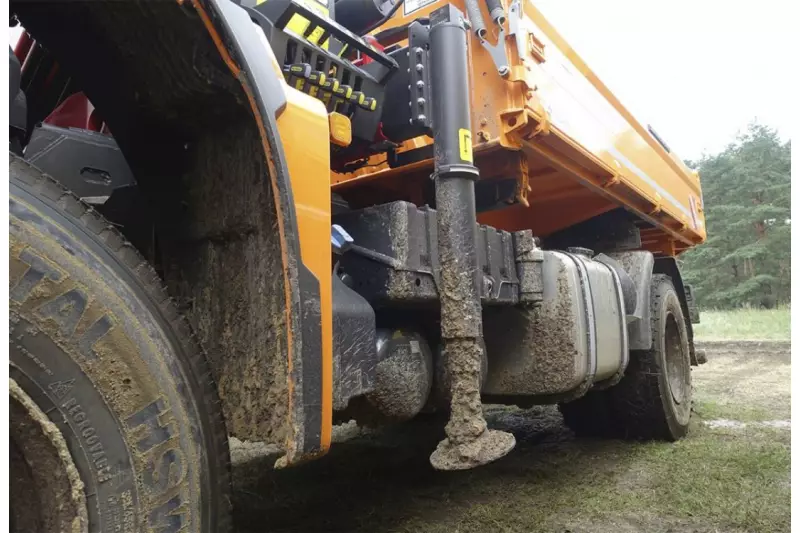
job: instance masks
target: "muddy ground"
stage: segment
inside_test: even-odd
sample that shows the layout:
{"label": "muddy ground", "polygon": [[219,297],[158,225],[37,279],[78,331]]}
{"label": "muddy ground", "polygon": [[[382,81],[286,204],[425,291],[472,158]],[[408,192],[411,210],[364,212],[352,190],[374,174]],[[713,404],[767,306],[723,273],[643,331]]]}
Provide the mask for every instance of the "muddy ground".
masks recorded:
{"label": "muddy ground", "polygon": [[443,434],[436,421],[425,421],[380,432],[364,432],[352,424],[336,429],[336,443],[328,456],[305,466],[283,471],[270,469],[277,456],[261,444],[232,442],[236,533],[277,532],[526,532],[530,531],[565,532],[774,532],[789,531],[790,344],[767,342],[706,343],[708,364],[694,369],[695,411],[689,438],[675,444],[588,440],[577,440],[564,426],[557,410],[548,406],[526,410],[497,406],[485,406],[490,427],[513,432],[518,446],[507,458],[470,472],[438,473],[429,466],[428,457]]}

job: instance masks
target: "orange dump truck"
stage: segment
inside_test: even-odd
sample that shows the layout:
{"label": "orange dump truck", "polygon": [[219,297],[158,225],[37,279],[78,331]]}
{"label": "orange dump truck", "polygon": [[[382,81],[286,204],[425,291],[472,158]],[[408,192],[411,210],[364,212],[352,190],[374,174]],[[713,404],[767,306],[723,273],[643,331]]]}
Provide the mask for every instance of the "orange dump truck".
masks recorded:
{"label": "orange dump truck", "polygon": [[514,452],[515,436],[487,428],[481,404],[558,404],[567,425],[579,435],[675,440],[685,436],[691,412],[691,367],[704,361],[694,348],[692,326],[699,319],[690,288],[682,282],[676,256],[706,239],[700,181],[652,130],[640,125],[528,0],[220,0],[51,2],[12,0],[11,21],[25,29],[9,57],[11,513],[14,531],[224,531],[230,527],[228,436],[272,443],[284,450],[275,467],[286,468],[326,454],[333,424],[349,420],[372,426],[401,424],[430,413],[441,413],[446,436],[431,454],[432,467],[443,470],[474,468]]}

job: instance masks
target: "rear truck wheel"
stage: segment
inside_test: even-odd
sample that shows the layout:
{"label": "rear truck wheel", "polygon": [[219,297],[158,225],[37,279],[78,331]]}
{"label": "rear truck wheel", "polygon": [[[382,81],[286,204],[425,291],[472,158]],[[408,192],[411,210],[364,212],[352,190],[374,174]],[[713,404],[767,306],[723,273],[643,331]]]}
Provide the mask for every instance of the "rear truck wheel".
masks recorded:
{"label": "rear truck wheel", "polygon": [[10,154],[10,308],[11,522],[13,531],[147,531],[174,532],[227,531],[229,527],[230,477],[227,438],[216,392],[204,355],[152,269],[112,226],[58,184],[16,156]]}
{"label": "rear truck wheel", "polygon": [[654,275],[651,286],[651,315],[653,338],[652,349],[645,351],[632,351],[628,367],[621,382],[606,390],[591,392],[577,400],[559,405],[565,424],[579,437],[618,437],[647,440],[651,439],[673,441],[686,436],[691,412],[691,376],[687,327],[678,296],[670,278],[664,275]]}
{"label": "rear truck wheel", "polygon": [[629,364],[624,377],[618,385],[608,390],[617,421],[624,436],[630,438],[674,441],[686,436],[691,413],[692,389],[689,342],[686,322],[677,293],[669,276],[655,274],[651,286],[651,320],[653,336],[652,349],[645,351],[632,351]]}

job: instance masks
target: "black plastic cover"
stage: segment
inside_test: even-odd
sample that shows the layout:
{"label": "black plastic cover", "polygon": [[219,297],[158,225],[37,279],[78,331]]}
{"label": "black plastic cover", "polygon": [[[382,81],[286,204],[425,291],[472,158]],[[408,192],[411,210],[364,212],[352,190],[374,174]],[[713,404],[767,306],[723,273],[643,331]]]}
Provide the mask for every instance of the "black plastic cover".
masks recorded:
{"label": "black plastic cover", "polygon": [[[438,282],[439,274],[436,211],[427,207],[419,208],[410,203],[399,201],[333,216],[333,222],[342,226],[354,239],[354,244],[341,260],[341,266],[354,281],[354,290],[375,305],[398,304],[426,304],[438,302]],[[477,245],[478,265],[482,276],[481,291],[482,302],[486,305],[508,305],[518,303],[518,281],[515,263],[512,234],[487,226],[477,226]]]}
{"label": "black plastic cover", "polygon": [[96,199],[93,203],[102,203],[101,198],[110,196],[114,189],[134,184],[135,180],[126,160],[113,137],[83,129],[63,128],[42,123],[35,128],[25,152],[25,159],[52,176],[79,197]]}
{"label": "black plastic cover", "polygon": [[333,308],[333,362],[334,410],[341,411],[346,408],[351,398],[362,395],[372,390],[375,377],[377,358],[375,312],[366,300],[350,288],[334,272],[332,288]]}

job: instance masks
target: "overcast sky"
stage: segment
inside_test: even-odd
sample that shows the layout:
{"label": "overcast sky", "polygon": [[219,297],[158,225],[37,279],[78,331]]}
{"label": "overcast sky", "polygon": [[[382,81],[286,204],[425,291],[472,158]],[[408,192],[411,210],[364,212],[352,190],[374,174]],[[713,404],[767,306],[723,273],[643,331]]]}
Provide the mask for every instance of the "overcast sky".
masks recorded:
{"label": "overcast sky", "polygon": [[798,22],[796,8],[790,7],[796,0],[669,0],[532,0],[545,16],[629,110],[644,124],[650,123],[670,147],[683,159],[697,158],[705,151],[712,153],[722,149],[754,118],[777,129],[785,140],[789,140],[789,123],[798,87],[793,85],[798,62],[790,38]]}
{"label": "overcast sky", "polygon": [[754,118],[779,130],[784,139],[789,139],[789,115],[798,92],[791,79],[798,61],[790,41],[790,31],[796,31],[796,8],[789,7],[797,0],[668,0],[533,0],[535,4],[604,82],[642,123],[651,124],[672,149],[683,159],[697,158],[705,151],[713,153],[721,149]]}

